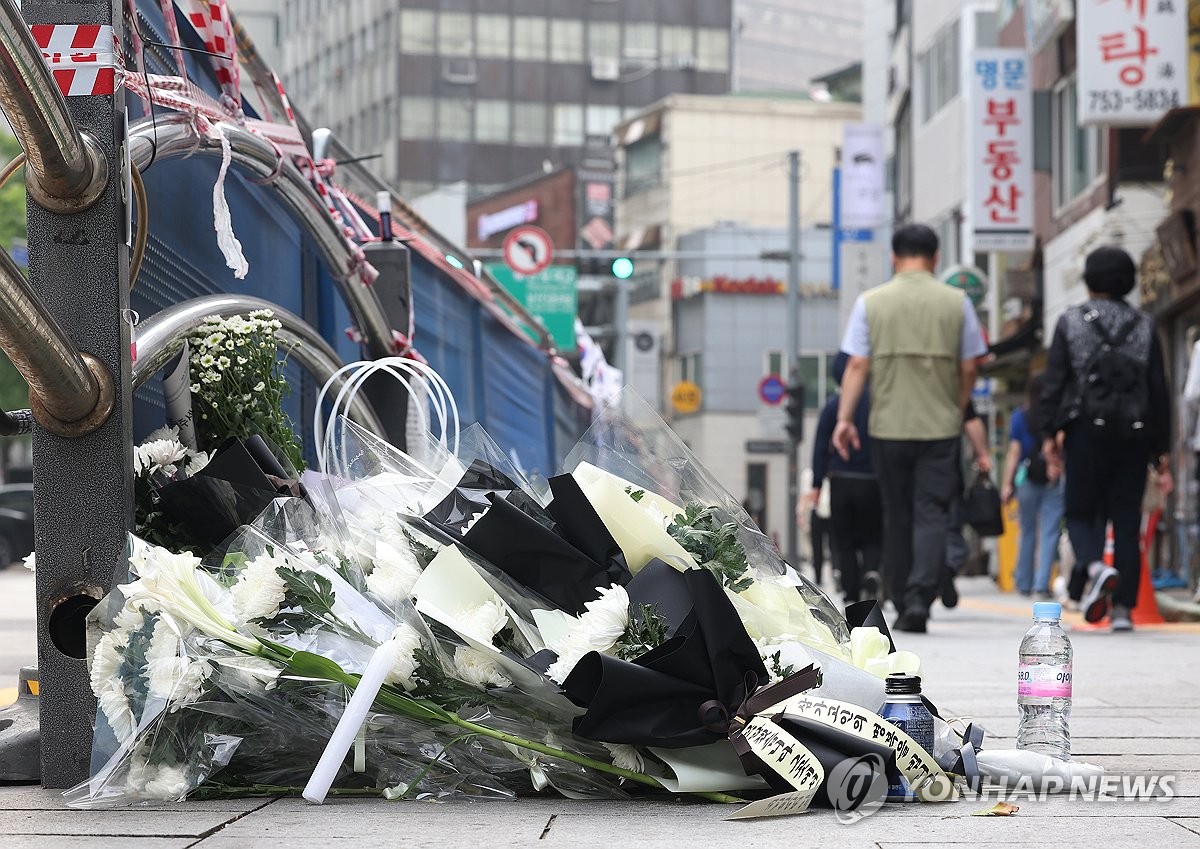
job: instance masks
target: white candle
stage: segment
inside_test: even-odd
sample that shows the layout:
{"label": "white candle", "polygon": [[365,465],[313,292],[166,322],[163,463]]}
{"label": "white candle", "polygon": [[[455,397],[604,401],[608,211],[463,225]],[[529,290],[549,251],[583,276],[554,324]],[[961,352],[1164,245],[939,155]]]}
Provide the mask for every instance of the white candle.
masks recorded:
{"label": "white candle", "polygon": [[323,803],[340,765],[344,760],[378,693],[382,686],[386,676],[396,663],[402,647],[398,638],[394,636],[375,650],[347,706],[317,764],[303,793],[304,799],[315,804]]}

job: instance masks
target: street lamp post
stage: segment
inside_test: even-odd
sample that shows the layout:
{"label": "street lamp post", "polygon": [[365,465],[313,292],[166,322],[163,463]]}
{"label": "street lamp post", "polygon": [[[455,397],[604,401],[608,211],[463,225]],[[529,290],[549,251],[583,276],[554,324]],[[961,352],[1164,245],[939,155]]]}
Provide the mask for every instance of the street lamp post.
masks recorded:
{"label": "street lamp post", "polygon": [[[789,186],[789,233],[787,299],[788,327],[788,361],[789,385],[797,383],[800,377],[799,287],[800,283],[800,151],[793,151],[788,154]],[[787,535],[788,545],[787,556],[788,562],[798,569],[799,553],[798,511],[799,499],[799,454],[802,434],[790,436],[789,441],[787,481],[788,495]]]}

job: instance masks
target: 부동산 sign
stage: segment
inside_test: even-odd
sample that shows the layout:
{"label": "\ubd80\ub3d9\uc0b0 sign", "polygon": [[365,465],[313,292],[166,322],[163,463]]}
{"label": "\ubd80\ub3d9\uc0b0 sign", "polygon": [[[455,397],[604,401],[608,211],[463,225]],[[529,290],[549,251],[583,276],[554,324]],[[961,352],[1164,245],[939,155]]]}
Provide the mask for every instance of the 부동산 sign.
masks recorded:
{"label": "\ubd80\ub3d9\uc0b0 sign", "polygon": [[970,127],[970,169],[973,176],[971,210],[974,250],[979,251],[1025,251],[1033,248],[1033,172],[1032,99],[1028,57],[1023,50],[1008,48],[979,48],[972,52],[969,72],[972,119]]}
{"label": "\ubd80\ub3d9\uc0b0 sign", "polygon": [[1078,68],[1078,109],[1080,124],[1147,126],[1155,123],[1170,109],[1185,105],[1188,93],[1188,3],[1175,0],[1164,2],[1152,0],[1078,0],[1076,11],[1076,48]]}
{"label": "\ubd80\ub3d9\uc0b0 sign", "polygon": [[578,307],[577,284],[577,268],[572,265],[552,265],[535,274],[527,276],[518,275],[504,263],[487,265],[492,276],[533,314],[542,321],[558,349],[564,352],[575,351],[576,341],[574,324]]}

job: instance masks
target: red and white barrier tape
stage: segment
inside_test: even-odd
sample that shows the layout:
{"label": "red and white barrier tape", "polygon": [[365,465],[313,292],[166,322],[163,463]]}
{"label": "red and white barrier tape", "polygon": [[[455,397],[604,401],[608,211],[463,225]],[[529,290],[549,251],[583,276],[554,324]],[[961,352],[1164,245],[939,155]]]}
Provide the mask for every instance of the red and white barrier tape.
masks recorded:
{"label": "red and white barrier tape", "polygon": [[72,25],[34,24],[30,28],[57,85],[64,96],[90,96],[113,95],[117,89],[118,72],[123,66],[123,54],[116,40],[113,27],[105,25]]}

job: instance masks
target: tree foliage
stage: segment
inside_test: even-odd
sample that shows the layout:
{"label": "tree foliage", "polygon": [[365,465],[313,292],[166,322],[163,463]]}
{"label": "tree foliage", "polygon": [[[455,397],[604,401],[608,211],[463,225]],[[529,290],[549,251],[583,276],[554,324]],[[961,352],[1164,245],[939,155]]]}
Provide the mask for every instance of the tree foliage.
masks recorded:
{"label": "tree foliage", "polygon": [[[0,250],[9,250],[16,241],[26,239],[27,231],[24,172],[20,168],[0,191]],[[28,406],[28,386],[7,358],[0,354],[0,409],[11,410]],[[0,168],[22,152],[15,138],[0,130]]]}

